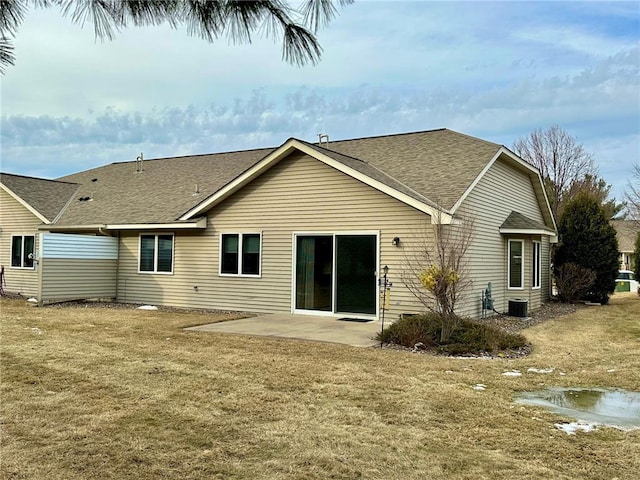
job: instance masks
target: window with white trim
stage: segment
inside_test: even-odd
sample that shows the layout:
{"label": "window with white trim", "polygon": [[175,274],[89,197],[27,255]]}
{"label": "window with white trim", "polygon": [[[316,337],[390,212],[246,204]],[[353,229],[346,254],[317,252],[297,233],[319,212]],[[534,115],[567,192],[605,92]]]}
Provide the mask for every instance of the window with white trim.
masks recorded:
{"label": "window with white trim", "polygon": [[139,238],[139,273],[172,273],[173,267],[173,254],[174,234],[141,234]]}
{"label": "window with white trim", "polygon": [[535,289],[540,288],[541,284],[541,243],[538,241],[532,241],[532,288]]}
{"label": "window with white trim", "polygon": [[524,289],[524,267],[523,262],[524,244],[524,240],[508,240],[508,289]]}
{"label": "window with white trim", "polygon": [[260,276],[261,256],[261,233],[226,233],[221,235],[220,262],[220,274],[225,275],[248,276]]}
{"label": "window with white trim", "polygon": [[11,241],[11,267],[13,268],[34,269],[35,241],[35,235],[13,235]]}

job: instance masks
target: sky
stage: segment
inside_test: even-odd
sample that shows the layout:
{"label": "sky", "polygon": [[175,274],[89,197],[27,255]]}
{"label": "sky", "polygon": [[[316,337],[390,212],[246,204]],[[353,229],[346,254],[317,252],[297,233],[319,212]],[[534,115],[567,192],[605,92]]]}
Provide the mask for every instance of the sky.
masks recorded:
{"label": "sky", "polygon": [[299,67],[282,62],[280,43],[257,36],[251,45],[234,45],[223,38],[212,44],[167,26],[132,28],[121,31],[113,41],[96,41],[91,26],[78,27],[56,9],[31,9],[14,40],[17,61],[1,79],[1,171],[23,175],[54,178],[114,162],[134,160],[142,152],[145,159],[279,146],[291,137],[314,142],[322,132],[334,140],[447,128],[511,147],[515,141],[536,129],[560,125],[593,155],[601,177],[612,185],[612,195],[621,200],[634,164],[640,163],[640,2],[453,2],[356,1],[317,34],[324,51],[319,65]]}

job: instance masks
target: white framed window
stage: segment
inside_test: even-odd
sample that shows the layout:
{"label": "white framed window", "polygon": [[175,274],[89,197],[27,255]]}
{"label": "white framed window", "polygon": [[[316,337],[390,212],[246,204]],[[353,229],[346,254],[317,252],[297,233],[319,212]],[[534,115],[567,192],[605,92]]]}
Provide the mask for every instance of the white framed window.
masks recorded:
{"label": "white framed window", "polygon": [[539,289],[541,285],[541,243],[538,241],[533,241],[532,244],[532,289]]}
{"label": "white framed window", "polygon": [[173,273],[173,264],[174,234],[141,234],[139,238],[139,273],[156,273],[169,274]]}
{"label": "white framed window", "polygon": [[34,269],[35,241],[35,235],[12,235],[11,240],[11,268],[30,269]]}
{"label": "white framed window", "polygon": [[261,245],[262,233],[221,233],[220,250],[220,269],[219,273],[222,277],[226,275],[233,276],[244,276],[259,277],[261,274]]}
{"label": "white framed window", "polygon": [[524,266],[523,262],[524,246],[524,240],[508,240],[508,289],[524,289]]}

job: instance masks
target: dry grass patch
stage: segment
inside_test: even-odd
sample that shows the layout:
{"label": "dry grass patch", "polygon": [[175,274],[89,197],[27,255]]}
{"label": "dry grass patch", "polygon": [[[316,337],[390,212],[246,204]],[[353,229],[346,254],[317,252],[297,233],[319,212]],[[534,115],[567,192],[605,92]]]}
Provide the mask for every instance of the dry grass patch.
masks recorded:
{"label": "dry grass patch", "polygon": [[[624,433],[610,428],[570,437],[552,426],[562,418],[546,411],[511,403],[516,392],[554,386],[590,386],[638,389],[640,384],[640,300],[630,296],[615,296],[609,306],[583,310],[524,331],[534,347],[533,355],[524,359],[464,360],[311,342],[184,331],[180,328],[215,320],[197,313],[163,312],[94,308],[29,308],[23,301],[1,300],[2,446],[0,478],[15,479],[237,478],[498,479],[558,478],[563,479],[635,478],[640,468],[640,431]],[[528,367],[554,367],[552,375],[528,374],[514,378],[502,376],[504,370],[518,369],[525,373]],[[484,392],[470,388],[479,382],[488,385]]]}

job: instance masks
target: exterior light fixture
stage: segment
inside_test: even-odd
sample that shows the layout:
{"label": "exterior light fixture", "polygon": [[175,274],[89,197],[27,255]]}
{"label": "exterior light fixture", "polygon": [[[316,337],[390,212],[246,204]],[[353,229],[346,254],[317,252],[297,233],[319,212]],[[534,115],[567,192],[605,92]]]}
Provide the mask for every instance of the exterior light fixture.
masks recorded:
{"label": "exterior light fixture", "polygon": [[398,247],[400,243],[400,238],[398,237],[394,237],[392,241],[392,245]]}

